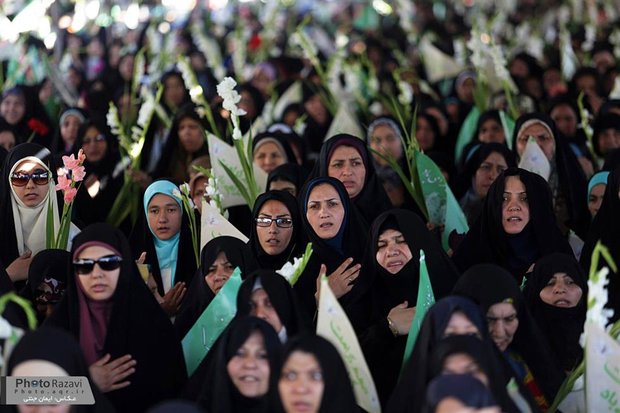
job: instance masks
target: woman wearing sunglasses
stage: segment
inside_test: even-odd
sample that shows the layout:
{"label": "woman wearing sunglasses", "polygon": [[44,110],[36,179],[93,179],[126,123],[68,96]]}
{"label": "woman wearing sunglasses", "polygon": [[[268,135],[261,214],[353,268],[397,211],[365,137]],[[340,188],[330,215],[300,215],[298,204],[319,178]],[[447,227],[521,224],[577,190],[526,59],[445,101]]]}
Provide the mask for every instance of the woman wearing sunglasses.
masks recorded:
{"label": "woman wearing sunglasses", "polygon": [[128,242],[121,231],[107,224],[92,224],[76,237],[71,252],[72,261],[66,294],[45,324],[67,330],[78,339],[93,379],[119,412],[141,412],[162,400],[175,397],[186,377],[181,347],[174,333],[172,326],[141,278],[132,257]]}
{"label": "woman wearing sunglasses", "polygon": [[[3,165],[0,183],[0,226],[2,234],[0,238],[0,261],[7,268],[7,272],[13,281],[23,280],[27,278],[31,257],[40,251],[46,248],[46,238],[48,211],[52,207],[53,229],[55,235],[59,228],[61,206],[56,196],[54,173],[55,169],[52,160],[51,152],[42,146],[31,143],[24,143],[13,148],[7,156]],[[79,231],[76,227],[72,225],[69,240]]]}

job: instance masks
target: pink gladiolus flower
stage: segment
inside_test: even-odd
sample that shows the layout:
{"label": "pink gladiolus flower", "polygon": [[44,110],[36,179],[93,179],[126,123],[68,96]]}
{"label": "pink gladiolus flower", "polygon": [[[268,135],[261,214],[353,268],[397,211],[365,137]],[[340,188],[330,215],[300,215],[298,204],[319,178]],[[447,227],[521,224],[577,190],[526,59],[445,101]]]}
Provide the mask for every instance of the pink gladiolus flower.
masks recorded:
{"label": "pink gladiolus flower", "polygon": [[85,169],[83,166],[79,166],[72,170],[72,177],[74,181],[75,182],[79,182],[83,180],[85,176]]}
{"label": "pink gladiolus flower", "polygon": [[63,156],[62,158],[65,169],[72,170],[80,166],[80,160],[75,158],[73,154],[69,156]]}
{"label": "pink gladiolus flower", "polygon": [[84,149],[80,149],[78,153],[78,160],[80,165],[82,165],[84,162],[86,158],[86,156],[83,150]]}
{"label": "pink gladiolus flower", "polygon": [[64,203],[66,204],[70,204],[74,199],[77,193],[77,189],[75,188],[68,188],[64,193]]}
{"label": "pink gladiolus flower", "polygon": [[58,178],[58,183],[55,187],[55,188],[58,192],[58,190],[67,191],[71,186],[71,179],[67,178],[66,175],[59,175]]}

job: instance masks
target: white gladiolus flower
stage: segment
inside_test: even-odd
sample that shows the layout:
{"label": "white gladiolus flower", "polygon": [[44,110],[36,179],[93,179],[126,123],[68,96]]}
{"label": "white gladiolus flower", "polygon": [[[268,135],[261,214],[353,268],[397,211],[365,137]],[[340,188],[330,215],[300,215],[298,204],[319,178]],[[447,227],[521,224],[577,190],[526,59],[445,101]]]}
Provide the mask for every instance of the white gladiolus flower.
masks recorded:
{"label": "white gladiolus flower", "polygon": [[118,114],[118,110],[116,106],[110,103],[109,109],[106,115],[107,124],[110,128],[112,133],[118,136],[122,131]]}
{"label": "white gladiolus flower", "polygon": [[398,97],[399,102],[403,105],[410,105],[413,100],[414,92],[412,86],[408,83],[403,81],[399,81],[398,86],[400,93]]}
{"label": "white gladiolus flower", "polygon": [[172,195],[175,197],[179,199],[182,199],[182,196],[181,192],[177,189],[175,189],[172,191]]}
{"label": "white gladiolus flower", "polygon": [[594,281],[591,277],[588,281],[588,303],[587,318],[604,329],[615,312],[613,310],[604,308],[608,301],[607,283],[609,283],[608,276],[609,271],[608,268],[603,268],[598,273],[596,277],[593,277],[598,281]]}
{"label": "white gladiolus flower", "polygon": [[494,45],[491,49],[491,56],[493,63],[496,76],[503,81],[510,81],[510,76],[509,72],[506,67],[507,66],[507,62],[504,56],[500,45]]}
{"label": "white gladiolus flower", "polygon": [[217,92],[220,97],[222,97],[223,101],[222,105],[226,110],[230,111],[232,115],[238,116],[242,116],[247,113],[243,110],[238,108],[237,105],[241,99],[241,97],[238,92],[234,89],[237,84],[233,78],[229,77],[225,77],[223,81],[217,85]]}

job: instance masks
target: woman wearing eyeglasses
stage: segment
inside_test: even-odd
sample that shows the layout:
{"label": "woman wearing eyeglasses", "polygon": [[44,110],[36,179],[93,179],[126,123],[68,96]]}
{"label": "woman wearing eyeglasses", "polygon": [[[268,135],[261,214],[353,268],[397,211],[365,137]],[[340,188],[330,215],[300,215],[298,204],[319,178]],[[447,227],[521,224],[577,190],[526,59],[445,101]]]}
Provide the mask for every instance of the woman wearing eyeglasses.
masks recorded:
{"label": "woman wearing eyeglasses", "polygon": [[71,251],[72,260],[66,294],[45,324],[67,330],[77,338],[94,381],[114,405],[118,412],[135,412],[142,411],[162,400],[175,397],[186,379],[185,369],[181,347],[174,333],[173,328],[144,283],[132,258],[128,242],[121,231],[107,224],[92,224],[75,238]]}
{"label": "woman wearing eyeglasses", "polygon": [[260,269],[279,270],[287,261],[291,261],[296,257],[301,256],[306,245],[303,239],[303,232],[301,228],[301,220],[296,199],[288,192],[277,190],[272,190],[260,195],[255,202],[252,214],[254,224],[251,231],[249,244]]}
{"label": "woman wearing eyeglasses", "polygon": [[[32,256],[46,248],[46,236],[48,209],[52,208],[54,234],[58,231],[60,223],[60,212],[62,207],[56,197],[54,177],[55,171],[50,151],[42,146],[26,142],[15,147],[8,154],[3,166],[0,184],[0,239],[0,260],[7,270],[9,275],[14,282],[27,279],[29,266]],[[76,226],[72,226],[69,241],[79,231]]]}

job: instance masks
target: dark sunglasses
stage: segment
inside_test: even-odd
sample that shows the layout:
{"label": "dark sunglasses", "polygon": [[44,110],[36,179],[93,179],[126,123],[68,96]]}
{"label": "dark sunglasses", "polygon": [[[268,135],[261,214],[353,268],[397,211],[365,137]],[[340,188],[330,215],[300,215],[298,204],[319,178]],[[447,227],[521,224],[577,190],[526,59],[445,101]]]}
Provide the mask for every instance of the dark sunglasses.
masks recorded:
{"label": "dark sunglasses", "polygon": [[76,274],[83,275],[90,274],[93,270],[95,264],[98,264],[102,271],[110,271],[115,270],[119,268],[123,260],[120,256],[111,255],[102,257],[96,260],[90,259],[86,259],[75,261],[73,263],[75,270]]}
{"label": "dark sunglasses", "polygon": [[31,179],[33,180],[34,184],[41,186],[43,185],[47,185],[49,181],[49,173],[46,171],[39,172],[34,172],[30,174],[21,172],[17,172],[12,174],[10,178],[11,184],[16,187],[21,187],[26,186]]}
{"label": "dark sunglasses", "polygon": [[255,219],[255,221],[257,226],[262,227],[270,227],[271,223],[275,221],[277,227],[284,228],[290,228],[293,226],[293,222],[291,218],[275,218],[259,217]]}

